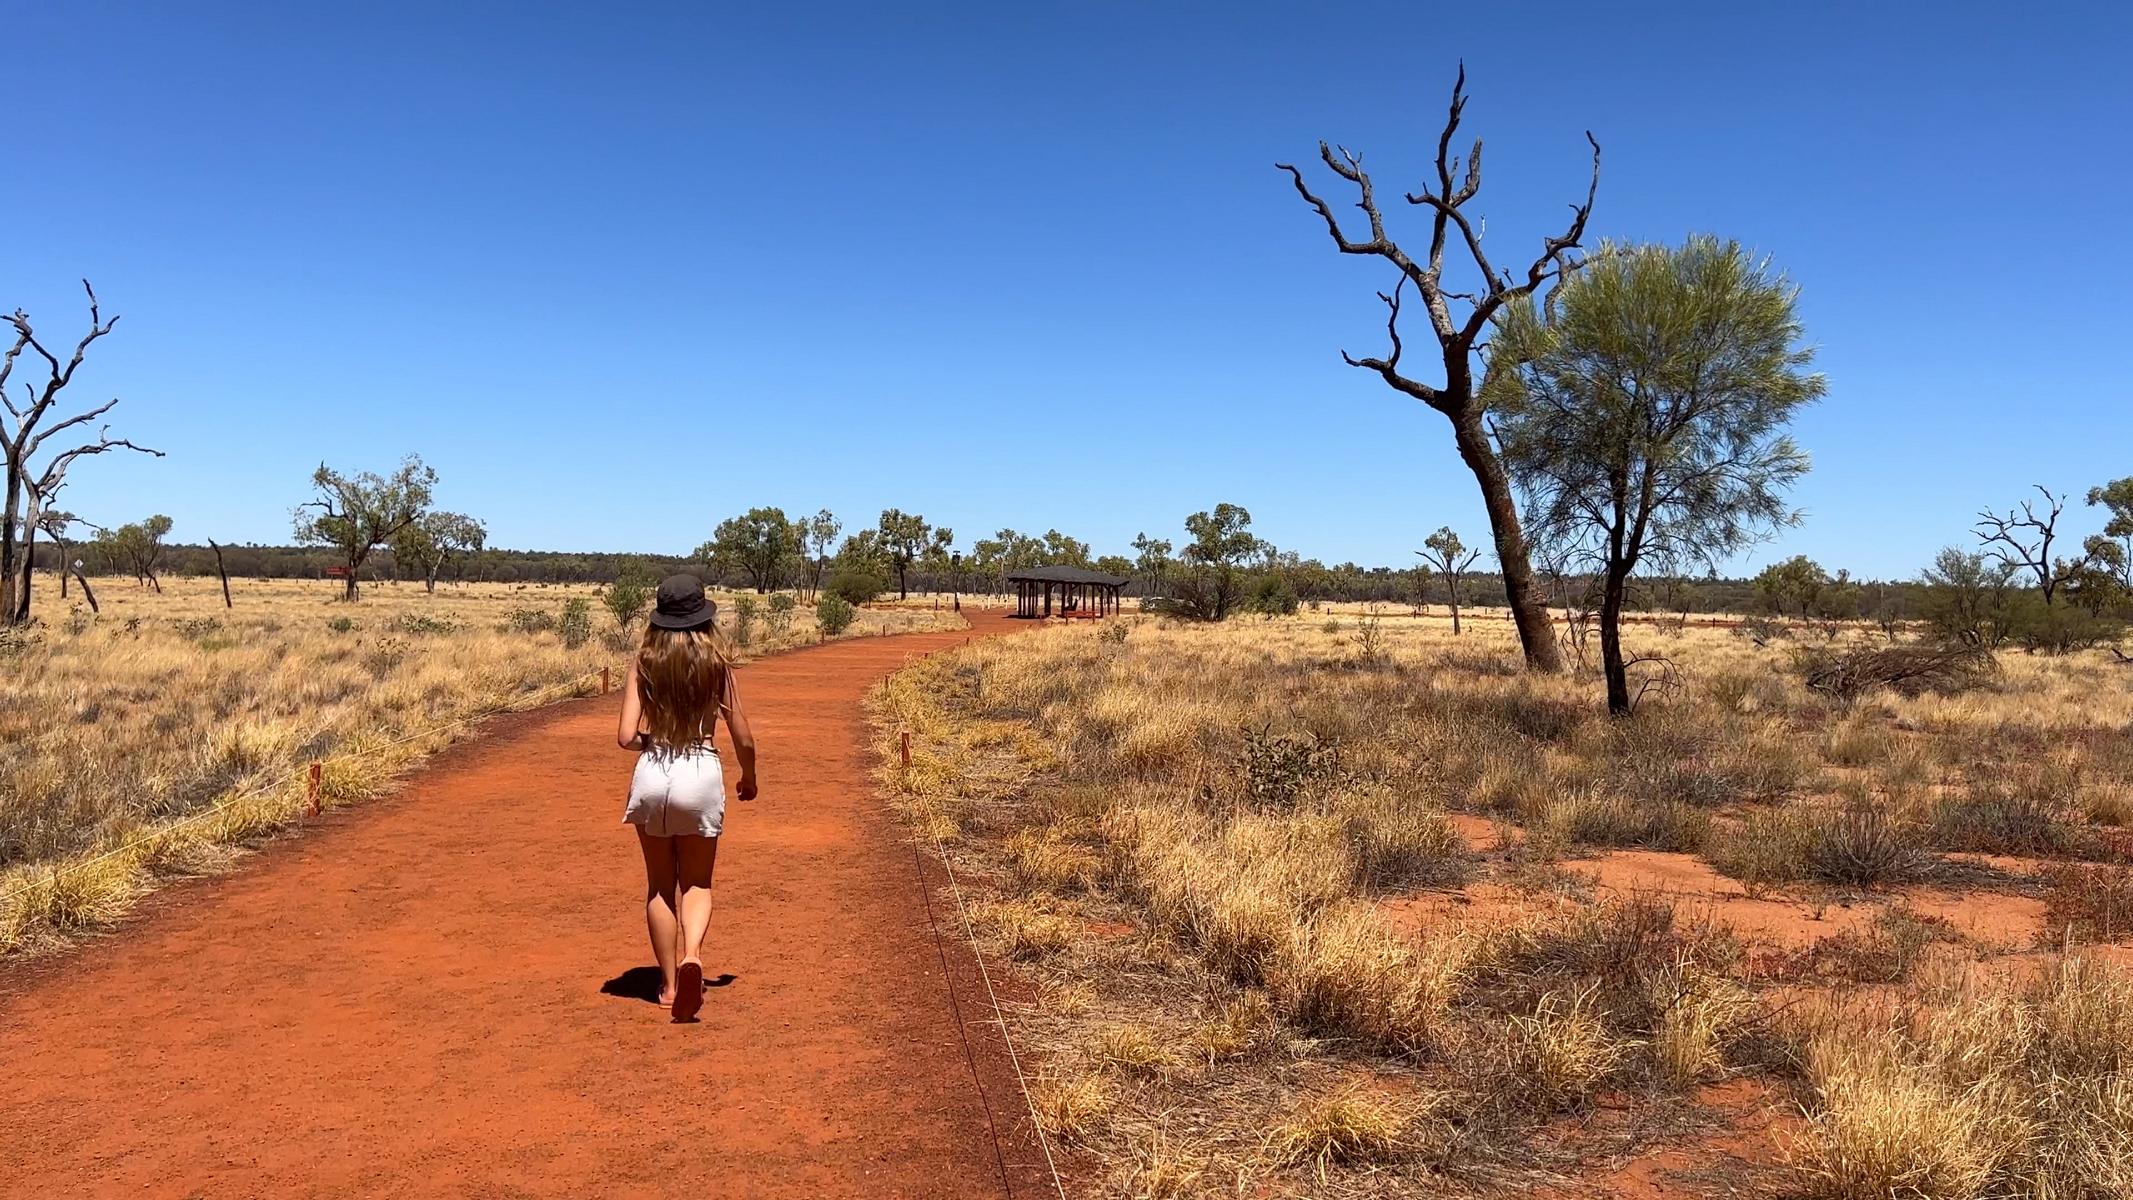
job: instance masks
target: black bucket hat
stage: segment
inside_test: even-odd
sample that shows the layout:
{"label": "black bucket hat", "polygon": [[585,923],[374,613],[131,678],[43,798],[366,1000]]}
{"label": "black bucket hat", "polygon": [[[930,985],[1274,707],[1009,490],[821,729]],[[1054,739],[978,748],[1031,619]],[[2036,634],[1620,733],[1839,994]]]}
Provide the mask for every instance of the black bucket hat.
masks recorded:
{"label": "black bucket hat", "polygon": [[690,574],[676,574],[666,578],[658,585],[655,610],[648,620],[652,626],[667,629],[690,629],[709,624],[716,619],[716,604],[707,599],[702,581]]}

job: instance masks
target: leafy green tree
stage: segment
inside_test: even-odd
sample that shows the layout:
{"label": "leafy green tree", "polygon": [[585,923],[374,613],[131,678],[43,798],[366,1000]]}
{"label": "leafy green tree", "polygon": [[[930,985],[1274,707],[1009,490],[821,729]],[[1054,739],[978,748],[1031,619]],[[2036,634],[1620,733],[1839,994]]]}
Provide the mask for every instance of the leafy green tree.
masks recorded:
{"label": "leafy green tree", "polygon": [[1225,619],[1243,598],[1242,564],[1263,549],[1265,543],[1250,532],[1251,516],[1244,507],[1221,502],[1212,510],[1195,513],[1185,518],[1185,528],[1190,537],[1182,556],[1196,568],[1191,575],[1179,583],[1177,599],[1180,611],[1200,619],[1218,621]]}
{"label": "leafy green tree", "polygon": [[2101,533],[2087,540],[2085,547],[2090,558],[2116,576],[2121,588],[2133,593],[2133,477],[2126,477],[2089,490],[2086,502],[2092,506],[2101,505],[2107,509],[2109,518]]}
{"label": "leafy green tree", "polygon": [[1633,708],[1619,628],[1629,579],[1641,567],[1717,561],[1738,552],[1765,530],[1797,522],[1782,495],[1807,470],[1808,460],[1783,431],[1797,410],[1824,395],[1824,380],[1806,369],[1813,359],[1796,316],[1797,287],[1731,242],[1696,236],[1681,247],[1625,246],[1596,257],[1563,286],[1550,312],[1523,296],[1503,308],[1497,352],[1525,362],[1524,370],[1503,374],[1495,427],[1505,462],[1530,498],[1528,519],[1541,539],[1574,548],[1601,573],[1599,629],[1609,712],[1621,716]]}
{"label": "leafy green tree", "polygon": [[935,529],[919,514],[908,514],[893,508],[882,511],[878,526],[879,544],[893,566],[900,598],[908,598],[907,572],[910,566],[932,552],[943,550],[954,542],[953,531],[945,527]]}
{"label": "leafy green tree", "polygon": [[424,580],[426,592],[433,593],[437,579],[444,565],[454,557],[474,554],[483,550],[487,535],[485,526],[479,521],[463,514],[444,512],[426,512],[390,539],[395,563],[416,569]]}
{"label": "leafy green tree", "polygon": [[1823,592],[1833,582],[1824,568],[1804,555],[1797,555],[1767,567],[1751,581],[1756,592],[1770,609],[1782,616],[1789,613],[1805,618],[1812,614]]}
{"label": "leafy green tree", "polygon": [[148,585],[161,592],[156,570],[164,549],[163,539],[173,527],[172,518],[158,514],[140,522],[123,525],[114,530],[99,530],[95,537],[95,543],[106,559],[130,571],[138,583]]}
{"label": "leafy green tree", "polygon": [[1144,533],[1136,534],[1132,545],[1137,553],[1134,565],[1143,577],[1146,594],[1153,596],[1161,593],[1164,577],[1169,567],[1172,544],[1169,540],[1152,538]]}
{"label": "leafy green tree", "polygon": [[1091,564],[1091,548],[1089,544],[1070,537],[1055,529],[1048,529],[1043,538],[1042,560],[1045,564],[1089,568]]}
{"label": "leafy green tree", "polygon": [[811,593],[819,593],[830,551],[843,526],[826,507],[802,523],[802,538],[810,569],[809,588]]}
{"label": "leafy green tree", "polygon": [[430,503],[437,476],[417,455],[409,455],[390,477],[367,471],[348,476],[321,464],[311,479],[317,498],[296,507],[294,536],[300,544],[327,546],[338,552],[345,567],[344,599],[357,599],[359,570],[375,547],[385,545],[422,516]]}
{"label": "leafy green tree", "polygon": [[722,522],[716,527],[713,540],[698,548],[697,556],[709,562],[741,568],[759,594],[774,588],[786,563],[801,552],[804,533],[776,507],[758,507]]}
{"label": "leafy green tree", "polygon": [[1450,526],[1444,526],[1424,540],[1425,550],[1415,552],[1429,566],[1440,574],[1446,582],[1454,633],[1461,634],[1461,579],[1481,553],[1478,549],[1469,550]]}

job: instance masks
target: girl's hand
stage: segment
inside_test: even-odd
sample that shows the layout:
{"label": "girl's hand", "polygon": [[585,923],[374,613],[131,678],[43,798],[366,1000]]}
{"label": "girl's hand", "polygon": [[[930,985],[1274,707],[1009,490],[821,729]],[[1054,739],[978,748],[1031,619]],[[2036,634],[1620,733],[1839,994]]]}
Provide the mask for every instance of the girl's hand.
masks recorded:
{"label": "girl's hand", "polygon": [[752,776],[743,776],[738,785],[737,792],[740,801],[751,801],[756,798],[758,793],[756,781]]}

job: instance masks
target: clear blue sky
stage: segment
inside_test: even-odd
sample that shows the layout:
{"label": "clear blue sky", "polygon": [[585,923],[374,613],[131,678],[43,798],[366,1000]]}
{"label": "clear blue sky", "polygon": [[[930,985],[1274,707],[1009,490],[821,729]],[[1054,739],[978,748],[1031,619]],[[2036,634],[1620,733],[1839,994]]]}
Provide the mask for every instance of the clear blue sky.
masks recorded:
{"label": "clear blue sky", "polygon": [[1592,233],[1640,240],[1716,231],[1771,253],[1799,282],[1830,395],[1796,430],[1816,465],[1797,497],[1809,520],[1755,558],[1801,551],[1862,574],[1910,575],[1984,503],[2010,504],[2034,481],[2072,492],[2133,471],[2133,411],[2124,363],[2133,22],[2123,4],[1765,5],[1073,3],[929,5],[124,4],[21,5],[10,19],[6,295],[57,341],[79,332],[81,275],[125,318],[79,377],[83,396],[120,396],[119,430],[170,455],[82,462],[64,504],[104,522],[169,512],[181,540],[282,541],[315,464],[382,468],[417,450],[441,472],[440,504],[484,517],[501,546],[687,552],[723,517],[761,503],[864,522],[891,504],[954,526],[962,545],[999,527],[1064,529],[1109,552],[1223,499],[1247,505],[1261,534],[1312,557],[1399,565],[1441,523],[1481,540],[1486,525],[1442,420],[1337,359],[1380,347],[1382,264],[1338,256],[1272,163],[1309,160],[1320,136],[1361,148],[1389,186],[1421,178],[1459,58],[1469,70],[1468,129],[1488,142],[1480,208],[1500,259],[1537,243],[1585,187],[1587,127],[1607,152]]}

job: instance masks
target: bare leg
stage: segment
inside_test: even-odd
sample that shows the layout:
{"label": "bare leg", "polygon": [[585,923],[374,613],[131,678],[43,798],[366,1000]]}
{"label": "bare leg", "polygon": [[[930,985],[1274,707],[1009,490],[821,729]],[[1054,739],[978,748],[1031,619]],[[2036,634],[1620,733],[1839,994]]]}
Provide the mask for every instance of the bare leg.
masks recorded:
{"label": "bare leg", "polygon": [[652,948],[661,973],[662,985],[659,1001],[662,1005],[671,1003],[675,991],[680,924],[677,919],[676,902],[677,860],[675,839],[648,835],[640,827],[638,834],[646,868],[646,918]]}
{"label": "bare leg", "polygon": [[711,913],[711,888],[718,843],[718,838],[683,835],[675,838],[679,881],[679,915],[681,927],[680,961],[699,963]]}

